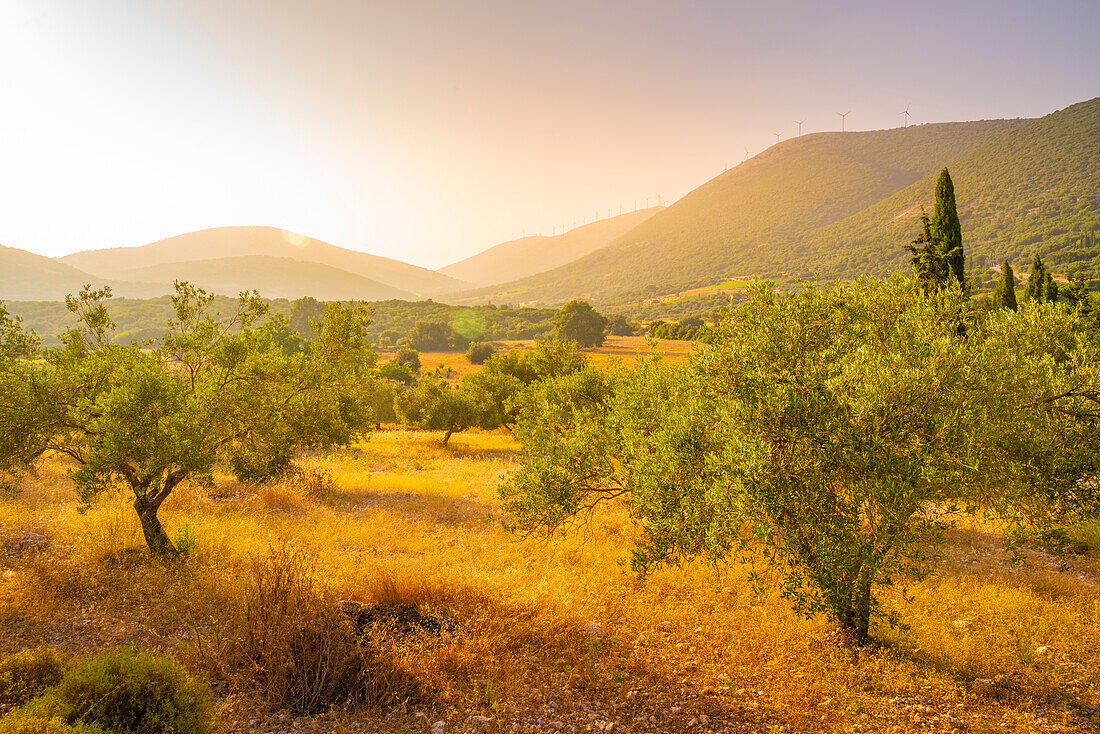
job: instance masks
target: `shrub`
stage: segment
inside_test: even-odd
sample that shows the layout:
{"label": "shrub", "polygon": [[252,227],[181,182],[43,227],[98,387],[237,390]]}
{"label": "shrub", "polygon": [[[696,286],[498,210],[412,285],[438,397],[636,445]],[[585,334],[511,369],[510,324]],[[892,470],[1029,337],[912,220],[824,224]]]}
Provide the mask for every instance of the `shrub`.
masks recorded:
{"label": "shrub", "polygon": [[376,648],[357,636],[350,617],[327,591],[316,587],[307,560],[299,553],[282,549],[254,563],[251,578],[246,588],[242,631],[225,649],[217,652],[221,659],[210,661],[223,671],[227,667],[249,681],[264,694],[271,704],[301,714],[319,713],[335,705],[372,705],[389,700],[404,700],[417,693],[417,686],[410,675],[397,667]]}
{"label": "shrub", "polygon": [[492,344],[487,342],[473,342],[470,346],[466,353],[466,358],[471,364],[478,365],[484,364],[487,359],[497,352]]}
{"label": "shrub", "polygon": [[121,734],[159,734],[166,731],[175,734],[205,734],[211,727],[211,707],[208,691],[170,658],[155,656],[133,648],[120,648],[102,652],[80,663],[67,674],[56,691],[56,699],[64,708],[64,719],[70,723],[81,721],[91,723]]}
{"label": "shrub", "polygon": [[0,734],[104,734],[104,730],[95,725],[81,722],[70,724],[60,717],[51,717],[14,713],[0,720]]}
{"label": "shrub", "polygon": [[60,683],[70,666],[68,659],[62,652],[50,647],[40,647],[33,649],[29,649],[4,657],[0,662],[0,706],[13,706],[21,704],[37,696]]}

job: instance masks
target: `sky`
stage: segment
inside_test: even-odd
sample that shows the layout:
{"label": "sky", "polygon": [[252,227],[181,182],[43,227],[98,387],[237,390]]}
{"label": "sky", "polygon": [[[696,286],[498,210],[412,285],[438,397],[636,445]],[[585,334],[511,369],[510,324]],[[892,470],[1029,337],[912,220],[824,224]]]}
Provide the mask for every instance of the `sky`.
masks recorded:
{"label": "sky", "polygon": [[1100,94],[1100,3],[1095,0],[973,0],[894,2],[683,0],[676,2],[477,0],[1,0],[0,16],[0,244],[51,256],[100,247],[141,244],[209,226],[272,225],[346,247],[436,268],[523,234],[550,234],[620,211],[674,200],[757,151],[796,134],[838,129],[843,111],[849,131],[898,127],[907,106],[913,123],[1040,116]]}

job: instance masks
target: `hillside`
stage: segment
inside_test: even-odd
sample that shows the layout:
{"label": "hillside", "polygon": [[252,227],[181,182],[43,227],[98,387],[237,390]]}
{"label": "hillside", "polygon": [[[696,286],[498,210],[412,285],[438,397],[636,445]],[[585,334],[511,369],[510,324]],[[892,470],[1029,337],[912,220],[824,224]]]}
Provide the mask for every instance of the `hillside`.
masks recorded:
{"label": "hillside", "polygon": [[[1082,244],[1082,233],[1100,229],[1100,97],[1039,118],[987,143],[951,162],[950,169],[954,183],[967,253],[976,260],[975,267],[989,267],[1008,257],[1019,269],[1029,267],[1032,253],[1037,249],[1050,267],[1066,272],[1080,265],[1100,275],[1100,249]],[[917,230],[920,205],[931,208],[936,174],[932,172],[914,184],[855,215],[813,234],[799,252],[801,266],[822,271],[822,275],[845,277],[855,272],[881,274],[907,266],[908,258],[898,243],[911,241]]]}
{"label": "hillside", "polygon": [[469,285],[437,272],[391,259],[338,247],[321,241],[270,227],[220,227],[192,232],[138,247],[121,247],[80,252],[60,258],[63,263],[103,277],[119,277],[123,272],[171,263],[257,255],[318,263],[372,280],[394,289],[422,296],[457,291]]}
{"label": "hillside", "polygon": [[116,294],[140,298],[153,296],[161,293],[161,286],[156,284],[119,282],[95,276],[53,259],[15,248],[0,246],[0,300],[61,300],[68,294],[75,294],[85,285],[102,286],[110,284]]}
{"label": "hillside", "polygon": [[587,224],[556,236],[534,236],[521,238],[500,244],[471,257],[439,269],[439,272],[461,280],[480,285],[493,285],[537,274],[566,264],[584,256],[608,244],[664,209],[664,207],[651,207]]}
{"label": "hillside", "polygon": [[471,300],[559,303],[573,297],[602,301],[713,283],[732,275],[800,271],[797,259],[792,263],[793,248],[810,232],[853,215],[939,170],[942,166],[1005,133],[1026,125],[1025,120],[994,120],[973,122],[930,124],[870,132],[816,133],[785,141],[708,182],[604,248],[563,267],[516,282],[464,294]]}
{"label": "hillside", "polygon": [[186,281],[215,293],[233,295],[245,290],[256,290],[267,299],[283,298],[294,299],[309,296],[324,300],[358,300],[413,299],[411,294],[355,274],[315,262],[305,262],[288,258],[253,255],[161,264],[118,271],[117,275],[124,279],[170,283],[177,279]]}

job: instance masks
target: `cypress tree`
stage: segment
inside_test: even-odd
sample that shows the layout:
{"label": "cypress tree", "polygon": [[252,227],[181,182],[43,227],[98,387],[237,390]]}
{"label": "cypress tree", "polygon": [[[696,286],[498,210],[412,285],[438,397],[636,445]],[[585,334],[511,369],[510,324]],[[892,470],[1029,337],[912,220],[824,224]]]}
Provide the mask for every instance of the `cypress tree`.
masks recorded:
{"label": "cypress tree", "polygon": [[1032,267],[1029,274],[1027,287],[1025,293],[1025,300],[1029,301],[1041,299],[1043,295],[1044,277],[1045,268],[1038,253],[1033,253]]}
{"label": "cypress tree", "polygon": [[949,266],[949,273],[965,288],[966,284],[965,271],[965,258],[961,233],[961,226],[958,215],[953,184],[948,169],[944,168],[941,172],[936,185],[935,194],[935,206],[931,224],[931,236],[939,244],[939,248],[946,258]]}
{"label": "cypress tree", "polygon": [[1049,270],[1045,270],[1044,274],[1043,293],[1045,300],[1055,303],[1058,301],[1059,291],[1057,283],[1053,278],[1052,274]]}
{"label": "cypress tree", "polygon": [[1015,290],[1015,278],[1013,270],[1007,259],[1005,259],[1002,264],[1000,279],[993,293],[992,299],[994,307],[999,308],[1009,308],[1015,312],[1018,308]]}
{"label": "cypress tree", "polygon": [[1080,312],[1086,312],[1089,306],[1089,295],[1086,280],[1082,269],[1079,266],[1075,273],[1070,280],[1065,295],[1070,304],[1076,310]]}
{"label": "cypress tree", "polygon": [[1045,266],[1037,252],[1033,256],[1032,268],[1029,276],[1025,299],[1030,300],[1057,302],[1059,293],[1058,285],[1054,280],[1051,272]]}
{"label": "cypress tree", "polygon": [[922,232],[911,244],[906,246],[906,250],[912,254],[911,263],[914,271],[914,275],[926,293],[937,291],[944,284],[947,264],[940,249],[931,232],[931,222],[922,205],[921,212]]}

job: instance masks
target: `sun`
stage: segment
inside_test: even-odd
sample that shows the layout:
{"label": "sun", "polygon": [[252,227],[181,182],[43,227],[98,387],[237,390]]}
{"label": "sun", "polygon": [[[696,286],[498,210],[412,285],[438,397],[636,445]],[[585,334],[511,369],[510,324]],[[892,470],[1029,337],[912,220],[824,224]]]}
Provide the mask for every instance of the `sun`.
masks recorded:
{"label": "sun", "polygon": [[282,235],[284,240],[290,245],[301,248],[305,247],[308,238],[305,235],[294,232],[283,230]]}

